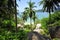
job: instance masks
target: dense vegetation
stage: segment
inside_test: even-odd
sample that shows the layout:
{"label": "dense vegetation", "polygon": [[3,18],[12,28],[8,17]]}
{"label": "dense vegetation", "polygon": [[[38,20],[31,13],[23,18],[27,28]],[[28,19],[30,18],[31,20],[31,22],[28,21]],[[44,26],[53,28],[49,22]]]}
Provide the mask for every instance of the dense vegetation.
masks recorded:
{"label": "dense vegetation", "polygon": [[[51,14],[51,12],[55,11],[56,9],[59,10],[55,7],[57,6],[58,7],[59,7],[59,4],[60,0],[57,0],[53,1],[55,0],[51,1],[53,0],[48,1],[46,0],[45,1],[43,0],[43,1],[39,3],[43,4],[41,3],[45,4],[43,5],[43,9],[46,13],[46,11],[49,12],[49,17],[48,18],[44,18],[41,20],[37,20],[36,22],[37,17],[36,16],[36,12],[34,8],[35,7],[37,7],[33,5],[36,3],[32,2],[31,1],[31,0],[29,1],[31,2],[28,2],[29,7],[26,7],[23,13],[21,18],[18,18],[17,15],[17,6],[18,6],[16,2],[18,0],[0,0],[0,40],[27,40],[27,36],[28,32],[32,31],[30,30],[34,31],[33,30],[36,26],[36,25],[38,22],[42,24],[42,29],[45,30],[43,35],[49,36],[49,37],[54,38],[55,38],[55,33],[58,31],[56,30],[60,27],[60,11],[57,11]],[[25,21],[26,22],[29,17],[30,19],[30,25],[24,25]],[[22,28],[20,28],[16,26],[18,25],[16,24],[21,23],[25,26]],[[34,23],[34,26],[32,25],[32,19]],[[54,36],[53,33],[51,32],[54,32]],[[53,4],[53,5],[52,6],[52,4]],[[53,30],[54,31],[52,31],[52,30]],[[50,33],[50,36],[49,35]],[[56,5],[56,6],[55,6],[55,5]],[[57,28],[57,27],[58,27],[58,28]]]}
{"label": "dense vegetation", "polygon": [[[53,38],[55,38],[57,34],[55,33],[57,32],[56,29],[57,31],[60,26],[60,16],[59,18],[60,14],[60,11],[58,11],[53,13],[52,12],[51,17],[50,23],[51,22],[49,25],[49,18],[45,18],[41,20],[43,30],[44,29],[46,33],[47,34],[51,34],[49,35]],[[58,28],[57,29],[57,27],[58,27]],[[58,31],[58,33],[59,33],[59,32]],[[55,36],[55,34],[56,34],[56,35]]]}

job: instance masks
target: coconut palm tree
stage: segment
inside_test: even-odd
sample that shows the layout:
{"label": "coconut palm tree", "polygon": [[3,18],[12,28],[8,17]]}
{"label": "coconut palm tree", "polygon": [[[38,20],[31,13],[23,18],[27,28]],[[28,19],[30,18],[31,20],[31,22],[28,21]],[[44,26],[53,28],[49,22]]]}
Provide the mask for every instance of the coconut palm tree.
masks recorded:
{"label": "coconut palm tree", "polygon": [[29,4],[30,14],[29,12],[30,22],[31,25],[31,20],[33,20],[34,21],[34,25],[35,27],[35,19],[37,18],[36,15],[35,9],[32,8],[37,7],[33,5],[36,3],[32,2],[31,1],[31,0],[30,1],[28,4]]}
{"label": "coconut palm tree", "polygon": [[15,0],[15,16],[16,28],[16,33],[17,31],[17,9],[16,2],[18,1]]}
{"label": "coconut palm tree", "polygon": [[58,6],[59,8],[59,3],[60,1],[58,0],[43,0],[39,3],[42,4],[43,4],[43,11],[49,12],[49,21],[51,19],[51,15],[50,12],[54,12],[57,8]]}
{"label": "coconut palm tree", "polygon": [[28,4],[29,6],[29,11],[30,23],[31,25],[31,21],[33,18],[35,24],[35,15],[36,17],[35,13],[36,14],[34,9],[32,8],[37,7],[33,5],[36,3],[32,2],[31,1],[31,0],[30,1]]}
{"label": "coconut palm tree", "polygon": [[50,13],[49,14],[49,24],[51,24],[51,21],[50,23],[51,19],[51,12],[54,12],[59,6],[60,8],[59,2],[60,4],[60,0],[42,0],[40,3],[40,5],[43,4],[43,11]]}
{"label": "coconut palm tree", "polygon": [[30,23],[32,27],[32,21],[33,19],[35,25],[36,14],[34,9],[32,8],[37,7],[33,5],[36,3],[32,2],[31,1],[31,0],[29,1],[31,2],[28,2],[29,7],[26,7],[24,12],[23,13],[23,20],[25,20],[26,21],[29,17],[30,19]]}

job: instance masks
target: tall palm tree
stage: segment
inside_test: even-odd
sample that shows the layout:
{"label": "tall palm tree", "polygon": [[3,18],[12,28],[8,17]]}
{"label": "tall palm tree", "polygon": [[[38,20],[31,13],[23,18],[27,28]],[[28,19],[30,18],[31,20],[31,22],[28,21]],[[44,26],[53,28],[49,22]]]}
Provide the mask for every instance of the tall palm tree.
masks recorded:
{"label": "tall palm tree", "polygon": [[17,31],[17,11],[16,0],[15,1],[15,16],[16,28],[16,33]]}
{"label": "tall palm tree", "polygon": [[34,14],[36,14],[35,9],[32,8],[37,7],[33,5],[36,3],[32,2],[31,1],[31,0],[29,1],[31,2],[28,2],[29,7],[29,11],[30,23],[32,27],[32,18],[34,22],[35,25],[35,19],[36,15]]}
{"label": "tall palm tree", "polygon": [[43,4],[43,11],[45,11],[49,13],[49,24],[51,24],[50,20],[51,22],[51,12],[54,12],[57,8],[58,6],[59,8],[60,4],[59,6],[60,0],[43,0],[39,3],[42,4]]}
{"label": "tall palm tree", "polygon": [[36,14],[34,9],[32,8],[37,7],[33,5],[36,3],[32,2],[31,1],[31,0],[29,1],[31,2],[28,2],[29,7],[26,7],[24,12],[23,13],[23,19],[26,20],[29,18],[30,18],[30,23],[32,27],[32,19],[34,22],[35,25]]}
{"label": "tall palm tree", "polygon": [[[15,14],[15,18],[16,28],[16,33],[17,31],[17,0],[10,0],[10,4],[14,7],[11,7],[15,9],[14,14]],[[20,1],[21,0],[19,0],[19,1]]]}
{"label": "tall palm tree", "polygon": [[43,4],[43,11],[49,12],[49,21],[51,19],[51,15],[50,12],[54,12],[57,8],[58,6],[59,8],[59,3],[60,1],[58,0],[43,0],[39,3],[42,4]]}
{"label": "tall palm tree", "polygon": [[8,0],[7,3],[8,7],[8,11],[10,23],[9,22],[10,26],[9,24],[11,30],[11,21],[13,16],[11,16],[15,14],[14,9],[15,11],[14,7],[15,9],[14,4],[15,3],[14,0]]}

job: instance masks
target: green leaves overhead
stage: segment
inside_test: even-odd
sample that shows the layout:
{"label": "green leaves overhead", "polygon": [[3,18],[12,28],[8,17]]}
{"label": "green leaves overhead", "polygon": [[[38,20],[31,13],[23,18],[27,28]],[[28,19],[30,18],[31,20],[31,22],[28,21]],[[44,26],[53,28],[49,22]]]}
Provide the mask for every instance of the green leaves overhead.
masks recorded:
{"label": "green leaves overhead", "polygon": [[40,3],[40,5],[43,4],[43,10],[50,13],[51,12],[55,11],[57,8],[58,6],[59,8],[59,0],[42,0]]}
{"label": "green leaves overhead", "polygon": [[35,2],[28,2],[29,7],[32,8],[37,7],[33,5],[36,3]]}

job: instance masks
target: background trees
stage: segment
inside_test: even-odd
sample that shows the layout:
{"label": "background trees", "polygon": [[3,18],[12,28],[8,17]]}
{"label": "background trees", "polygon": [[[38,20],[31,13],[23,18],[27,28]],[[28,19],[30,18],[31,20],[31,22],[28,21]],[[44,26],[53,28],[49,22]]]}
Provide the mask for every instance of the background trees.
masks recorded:
{"label": "background trees", "polygon": [[[6,28],[12,28],[11,27],[11,23],[15,21],[13,21],[14,19],[15,10],[14,12],[15,8],[14,10],[14,1],[12,0],[0,0],[0,16],[1,20],[0,18],[1,22],[1,26],[0,24],[1,28],[3,25],[3,28],[5,28],[4,26],[6,26],[2,24],[5,24],[6,21],[7,25],[8,26],[10,26]],[[8,21],[10,22],[7,22]]]}
{"label": "background trees", "polygon": [[32,21],[33,19],[35,25],[36,13],[34,7],[37,7],[33,5],[36,3],[32,2],[31,1],[31,0],[29,1],[31,2],[28,2],[29,7],[26,7],[24,13],[23,11],[23,16],[22,16],[24,21],[25,19],[27,21],[28,18],[30,18],[30,23],[32,28]]}
{"label": "background trees", "polygon": [[[51,38],[55,38],[56,36],[57,34],[56,33],[57,31],[56,32],[56,27],[59,27],[60,25],[59,21],[60,23],[60,16],[59,18],[60,12],[60,11],[56,11],[58,12],[53,12],[55,13],[51,14],[51,22],[50,20],[51,24],[48,24],[49,22],[48,18],[45,18],[41,20],[43,30],[44,28],[46,33],[47,32],[48,35],[48,31],[49,31]],[[49,30],[47,30],[47,25],[49,28]],[[56,34],[56,35],[55,35],[55,34]]]}
{"label": "background trees", "polygon": [[[51,22],[52,21],[51,12],[53,12],[58,9],[57,8],[59,8],[59,6],[60,6],[59,3],[60,3],[60,1],[59,0],[44,0],[40,2],[41,5],[43,3],[43,11],[45,11],[49,13],[49,22],[47,24],[52,24],[53,22]],[[50,29],[50,26],[47,26],[49,30],[49,33],[51,33],[50,31],[51,31],[52,29]],[[53,36],[53,33],[52,33]],[[51,35],[51,34],[50,34]],[[53,38],[53,37],[52,38]]]}

